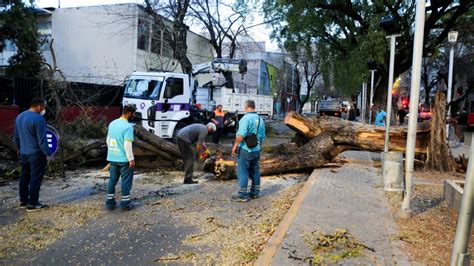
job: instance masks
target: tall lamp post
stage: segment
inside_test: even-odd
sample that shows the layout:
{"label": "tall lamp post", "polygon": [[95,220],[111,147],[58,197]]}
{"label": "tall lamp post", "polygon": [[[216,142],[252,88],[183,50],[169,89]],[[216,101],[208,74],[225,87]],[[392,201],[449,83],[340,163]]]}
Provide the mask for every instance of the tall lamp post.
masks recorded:
{"label": "tall lamp post", "polygon": [[369,124],[372,124],[372,110],[373,104],[374,86],[374,76],[376,69],[376,65],[375,61],[371,60],[369,61],[368,62],[368,66],[371,73],[371,88],[370,92],[369,113]]}
{"label": "tall lamp post", "polygon": [[366,122],[366,112],[367,94],[367,87],[365,81],[362,86],[362,90],[361,107],[362,108],[361,115],[361,121],[364,125]]}
{"label": "tall lamp post", "polygon": [[[452,93],[453,73],[454,49],[455,44],[456,44],[458,33],[457,31],[450,31],[448,34],[448,40],[450,44],[450,49],[449,64],[448,81],[447,100],[447,104],[451,103],[452,97]],[[450,136],[449,124],[446,124],[446,130],[448,138],[448,142],[449,142]],[[452,117],[451,116],[451,107],[449,104],[448,113],[448,118]]]}
{"label": "tall lamp post", "polygon": [[416,134],[417,126],[418,110],[420,83],[422,59],[423,48],[424,40],[425,10],[426,5],[425,0],[418,0],[416,4],[415,26],[415,30],[413,46],[412,71],[412,75],[410,95],[408,128],[406,145],[405,168],[405,192],[401,208],[401,216],[407,218],[411,216],[410,203],[413,192],[414,157],[415,156]]}
{"label": "tall lamp post", "polygon": [[401,36],[398,34],[400,31],[400,25],[396,23],[394,18],[390,16],[381,18],[380,24],[384,30],[389,36],[386,37],[390,39],[390,55],[389,76],[387,96],[387,103],[386,128],[384,148],[384,152],[388,152],[389,148],[389,138],[391,117],[392,105],[392,92],[394,71],[395,51],[396,37]]}

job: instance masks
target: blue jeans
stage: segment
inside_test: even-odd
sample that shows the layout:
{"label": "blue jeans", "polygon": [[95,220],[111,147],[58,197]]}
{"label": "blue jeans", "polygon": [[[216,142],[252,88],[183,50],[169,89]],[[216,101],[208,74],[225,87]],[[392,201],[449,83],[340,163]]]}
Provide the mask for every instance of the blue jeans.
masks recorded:
{"label": "blue jeans", "polygon": [[[260,176],[259,167],[260,151],[250,152],[246,151],[242,149],[239,149],[238,159],[237,164],[237,176],[239,188],[239,197],[244,198],[251,196],[258,196],[260,192]],[[251,180],[251,186],[250,193],[247,192],[248,182],[249,177]]]}
{"label": "blue jeans", "polygon": [[42,181],[44,176],[47,163],[46,155],[42,152],[38,152],[34,154],[20,154],[21,172],[19,182],[19,187],[20,201],[27,204],[34,205],[38,204],[39,198],[39,193]]}
{"label": "blue jeans", "polygon": [[120,177],[122,178],[121,185],[122,198],[121,199],[121,206],[124,207],[130,203],[130,192],[132,187],[134,170],[129,167],[129,162],[110,162],[110,168],[109,170],[110,176],[107,189],[107,197],[106,206],[111,208],[115,207],[115,187]]}

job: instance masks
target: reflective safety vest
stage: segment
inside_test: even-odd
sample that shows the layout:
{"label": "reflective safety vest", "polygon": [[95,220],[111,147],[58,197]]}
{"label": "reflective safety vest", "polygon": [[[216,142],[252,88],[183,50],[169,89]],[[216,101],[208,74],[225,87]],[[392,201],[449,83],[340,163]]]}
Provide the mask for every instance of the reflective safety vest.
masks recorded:
{"label": "reflective safety vest", "polygon": [[215,120],[220,123],[216,125],[218,128],[223,128],[224,126],[224,119],[225,113],[222,111],[220,111],[216,109],[215,111],[214,109],[214,120]]}

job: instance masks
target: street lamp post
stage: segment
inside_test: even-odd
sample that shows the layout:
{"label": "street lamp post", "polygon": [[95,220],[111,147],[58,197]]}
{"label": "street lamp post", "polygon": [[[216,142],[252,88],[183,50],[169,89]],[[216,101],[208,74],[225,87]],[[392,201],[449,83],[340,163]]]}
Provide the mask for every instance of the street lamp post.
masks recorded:
{"label": "street lamp post", "polygon": [[375,61],[371,60],[368,63],[369,69],[371,73],[371,88],[370,92],[369,113],[369,124],[372,124],[372,110],[373,104],[374,86],[374,76],[376,69],[376,65]]}
{"label": "street lamp post", "polygon": [[[448,110],[448,118],[452,117],[451,116],[451,107],[449,104],[451,102],[452,98],[452,93],[453,73],[454,49],[455,44],[456,44],[458,33],[457,31],[450,31],[448,34],[448,40],[450,44],[450,49],[449,64],[448,81],[447,100],[447,104],[449,105]],[[446,130],[448,138],[448,142],[449,144],[450,135],[449,124],[446,124]]]}
{"label": "street lamp post", "polygon": [[365,82],[363,83],[362,92],[362,97],[361,101],[362,107],[361,117],[361,121],[364,125],[366,122],[366,112],[367,94],[367,87]]}
{"label": "street lamp post", "polygon": [[[468,265],[470,260],[469,257],[469,239],[471,234],[472,222],[472,218],[474,195],[474,160],[469,160],[467,169],[466,174],[465,183],[463,191],[462,200],[458,218],[456,233],[451,260],[451,266],[464,265]],[[471,146],[469,158],[474,158],[474,145],[471,144]],[[471,140],[474,135],[471,131]]]}
{"label": "street lamp post", "polygon": [[422,59],[425,17],[425,0],[418,0],[416,4],[415,29],[413,50],[412,69],[412,74],[409,109],[409,117],[406,148],[405,169],[405,192],[401,208],[401,215],[406,218],[411,216],[410,203],[413,192],[413,184],[414,162],[416,139],[416,135],[418,114],[418,110],[420,83]]}
{"label": "street lamp post", "polygon": [[386,127],[384,148],[384,152],[388,152],[389,148],[389,138],[391,117],[392,105],[392,97],[393,79],[394,73],[395,51],[396,37],[401,36],[397,33],[400,31],[400,26],[395,21],[393,17],[385,17],[381,20],[380,24],[384,30],[390,35],[386,38],[390,38],[390,55],[389,76],[387,96],[387,106],[386,123],[385,127]]}

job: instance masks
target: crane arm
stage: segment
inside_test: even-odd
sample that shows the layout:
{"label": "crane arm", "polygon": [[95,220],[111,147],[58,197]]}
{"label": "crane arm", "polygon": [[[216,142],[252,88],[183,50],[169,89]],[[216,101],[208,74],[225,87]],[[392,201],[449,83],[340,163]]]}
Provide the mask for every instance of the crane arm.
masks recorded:
{"label": "crane arm", "polygon": [[247,70],[247,61],[242,59],[216,59],[211,62],[204,63],[195,65],[193,65],[193,75],[201,74],[206,73],[212,73],[233,72],[237,72],[243,74],[245,74]]}

